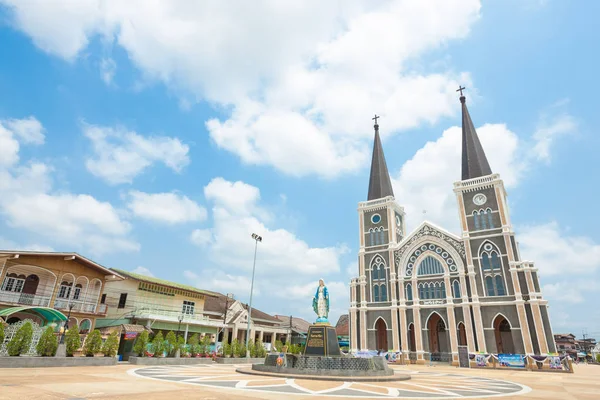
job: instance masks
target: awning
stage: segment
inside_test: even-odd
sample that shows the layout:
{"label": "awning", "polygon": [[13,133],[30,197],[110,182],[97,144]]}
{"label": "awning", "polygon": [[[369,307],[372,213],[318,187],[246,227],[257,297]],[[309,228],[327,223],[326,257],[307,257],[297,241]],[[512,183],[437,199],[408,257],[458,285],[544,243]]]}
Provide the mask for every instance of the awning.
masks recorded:
{"label": "awning", "polygon": [[47,321],[66,321],[67,317],[61,312],[52,308],[44,307],[33,307],[13,307],[0,310],[0,317],[7,317],[15,313],[24,311],[37,313],[38,314]]}
{"label": "awning", "polygon": [[[123,331],[127,332],[131,332],[140,333],[146,330],[149,330],[144,327],[144,326],[136,324],[123,324],[122,327],[123,327]],[[148,331],[151,332],[151,330]]]}

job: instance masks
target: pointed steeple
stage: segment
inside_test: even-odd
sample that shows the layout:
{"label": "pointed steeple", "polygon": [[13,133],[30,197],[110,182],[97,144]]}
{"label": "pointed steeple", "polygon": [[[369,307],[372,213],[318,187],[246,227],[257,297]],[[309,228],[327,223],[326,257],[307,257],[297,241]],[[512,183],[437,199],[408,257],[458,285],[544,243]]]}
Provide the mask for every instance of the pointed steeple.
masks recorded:
{"label": "pointed steeple", "polygon": [[460,100],[462,107],[462,180],[466,180],[492,174],[492,172],[482,146],[480,142],[466,105],[466,99],[462,92],[465,87],[460,87],[457,91],[461,92]]}
{"label": "pointed steeple", "polygon": [[379,126],[377,122],[378,117],[376,114],[374,118],[375,122],[374,126],[375,132],[373,150],[368,193],[368,201],[394,195],[387,167],[379,134]]}

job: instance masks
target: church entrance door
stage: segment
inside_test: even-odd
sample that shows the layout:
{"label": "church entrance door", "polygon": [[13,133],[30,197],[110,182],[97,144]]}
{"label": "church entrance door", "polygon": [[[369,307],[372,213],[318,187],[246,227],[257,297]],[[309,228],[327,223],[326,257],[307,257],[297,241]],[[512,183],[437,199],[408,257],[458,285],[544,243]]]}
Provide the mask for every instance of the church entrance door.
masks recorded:
{"label": "church entrance door", "polygon": [[376,331],[376,345],[378,351],[386,352],[388,351],[387,332],[387,327],[383,319],[379,318],[376,323],[375,327]]}
{"label": "church entrance door", "polygon": [[429,336],[429,350],[431,354],[431,361],[445,361],[448,355],[448,345],[447,335],[445,323],[439,314],[433,313],[430,317],[427,325]]}
{"label": "church entrance door", "polygon": [[494,321],[494,330],[496,342],[496,349],[499,354],[514,354],[514,344],[512,339],[512,335],[510,325],[504,316],[498,315]]}

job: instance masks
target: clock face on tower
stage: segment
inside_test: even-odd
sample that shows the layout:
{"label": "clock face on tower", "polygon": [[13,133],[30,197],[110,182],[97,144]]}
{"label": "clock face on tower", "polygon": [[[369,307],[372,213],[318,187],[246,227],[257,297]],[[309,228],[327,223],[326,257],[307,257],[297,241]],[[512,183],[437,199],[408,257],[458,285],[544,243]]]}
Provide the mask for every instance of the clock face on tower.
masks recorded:
{"label": "clock face on tower", "polygon": [[478,193],[473,196],[473,203],[476,205],[484,205],[487,200],[486,196],[482,193]]}

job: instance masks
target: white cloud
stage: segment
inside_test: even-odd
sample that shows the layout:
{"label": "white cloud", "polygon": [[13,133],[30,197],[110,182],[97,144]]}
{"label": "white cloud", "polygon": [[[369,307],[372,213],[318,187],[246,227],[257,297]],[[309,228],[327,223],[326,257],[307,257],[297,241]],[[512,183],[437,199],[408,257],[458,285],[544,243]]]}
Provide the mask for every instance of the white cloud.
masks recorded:
{"label": "white cloud", "polygon": [[130,272],[135,273],[151,277],[155,277],[153,273],[147,268],[142,266],[139,266],[137,267]]}
{"label": "white cloud", "polygon": [[545,114],[541,117],[533,137],[535,143],[533,150],[538,159],[549,163],[551,158],[550,149],[554,141],[561,136],[566,136],[574,133],[577,126],[575,119],[570,114],[562,113],[558,115],[554,114],[551,116]]}
{"label": "white cloud", "polygon": [[159,80],[179,92],[182,97],[209,101],[232,113],[223,120],[213,119],[207,122],[211,137],[217,145],[234,153],[247,163],[272,166],[292,176],[316,175],[328,178],[364,167],[368,159],[367,148],[371,138],[370,115],[375,111],[384,117],[383,131],[387,134],[429,123],[457,113],[454,90],[458,82],[470,84],[469,74],[443,69],[426,73],[410,66],[422,55],[468,35],[470,28],[479,16],[480,0],[418,1],[389,0],[375,3],[366,1],[332,2],[307,1],[283,4],[266,0],[238,6],[234,10],[226,3],[155,2],[87,1],[70,8],[63,3],[29,5],[10,0],[3,0],[15,11],[15,26],[31,36],[36,44],[44,50],[70,60],[86,47],[91,37],[99,34],[123,48],[147,81]]}
{"label": "white cloud", "polygon": [[[226,294],[231,293],[235,294],[235,298],[244,302],[248,302],[251,284],[250,276],[246,277],[226,273],[221,270],[204,270],[199,274],[189,270],[185,270],[183,274],[185,278],[191,281],[194,286]],[[261,284],[255,281],[255,285],[253,289],[254,296],[260,295],[261,291],[260,288]]]}
{"label": "white cloud", "polygon": [[33,144],[40,145],[44,143],[45,137],[45,130],[40,122],[35,117],[31,116],[23,119],[9,119],[2,122],[26,144]]}
{"label": "white cloud", "polygon": [[194,244],[198,246],[203,247],[207,245],[212,242],[213,238],[212,236],[212,232],[208,229],[196,229],[194,230],[193,230],[190,236],[190,241]]}
{"label": "white cloud", "polygon": [[232,182],[226,180],[220,177],[211,180],[209,184],[205,186],[204,190],[205,198],[209,201],[211,201],[228,210],[229,213],[241,216],[256,215],[263,219],[268,220],[272,217],[269,212],[259,206],[258,203],[260,199],[260,192],[258,188],[240,181]]}
{"label": "white cloud", "polygon": [[182,143],[179,139],[165,136],[157,136],[145,137],[120,127],[114,128],[84,124],[84,133],[92,142],[95,156],[86,160],[86,167],[93,174],[103,179],[110,184],[129,183],[145,169],[157,162],[161,162],[174,171],[179,172],[189,164],[189,146]]}
{"label": "white cloud", "polygon": [[541,275],[563,275],[566,270],[572,275],[590,274],[600,269],[600,245],[587,236],[569,236],[561,229],[557,222],[552,222],[544,225],[528,226],[522,226],[518,233],[518,240],[522,258],[534,261],[539,270]]}
{"label": "white cloud", "polygon": [[[444,131],[441,137],[434,142],[428,142],[409,160],[404,163],[397,178],[392,180],[397,200],[404,206],[407,214],[407,228],[409,232],[425,219],[438,224],[455,233],[459,231],[458,211],[452,184],[461,179],[461,127],[453,127]],[[485,149],[495,149],[486,153],[493,172],[499,172],[507,187],[515,186],[526,169],[526,164],[521,160],[519,151],[520,141],[516,134],[508,129],[504,124],[487,124],[476,130]]]}
{"label": "white cloud", "polygon": [[174,193],[157,193],[151,194],[133,190],[129,192],[129,200],[127,207],[132,211],[135,216],[150,220],[172,224],[182,223],[194,221],[202,221],[206,219],[207,214],[206,209],[198,205],[197,203],[185,196]]}
{"label": "white cloud", "polygon": [[[0,211],[3,215],[8,226],[17,229],[23,229],[45,238],[50,242],[77,249],[81,249],[94,254],[122,251],[134,251],[139,249],[139,244],[128,238],[131,228],[130,224],[121,218],[118,211],[110,203],[97,200],[88,194],[76,194],[52,191],[51,166],[43,163],[18,164],[18,146],[12,162],[5,165],[0,165]],[[43,127],[36,127],[35,118],[30,118],[24,123],[14,122],[10,125],[15,129],[16,135],[0,126],[0,141],[7,136],[8,131],[13,141],[17,137],[26,143],[38,143],[43,142],[34,132],[43,132]],[[48,248],[47,244],[35,247]],[[11,151],[16,151],[13,145]]]}
{"label": "white cloud", "polygon": [[117,66],[115,61],[111,58],[103,58],[100,64],[100,68],[101,76],[104,82],[108,85],[112,83],[116,70]]}

